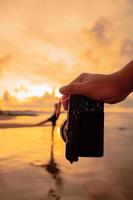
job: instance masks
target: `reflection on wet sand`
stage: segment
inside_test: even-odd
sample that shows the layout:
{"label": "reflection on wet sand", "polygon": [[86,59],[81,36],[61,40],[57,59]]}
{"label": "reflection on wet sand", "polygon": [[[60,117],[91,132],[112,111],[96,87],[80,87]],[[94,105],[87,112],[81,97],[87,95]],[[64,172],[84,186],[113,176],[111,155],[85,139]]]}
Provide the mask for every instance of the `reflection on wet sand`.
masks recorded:
{"label": "reflection on wet sand", "polygon": [[48,163],[40,166],[45,168],[46,168],[46,169],[52,176],[55,181],[55,182],[57,186],[61,186],[63,182],[62,183],[61,172],[58,165],[55,160],[54,155],[54,136],[55,132],[54,134],[55,127],[52,127],[52,131],[51,138],[52,139],[51,142],[51,146],[50,159]]}
{"label": "reflection on wet sand", "polygon": [[[63,185],[63,181],[61,175],[61,171],[58,164],[55,160],[54,153],[54,142],[55,130],[55,126],[52,126],[51,137],[51,143],[50,154],[50,158],[47,164],[43,164],[37,165],[33,163],[32,165],[35,166],[44,168],[49,174],[50,172],[50,174],[55,182],[55,186],[56,185],[58,189],[61,189]],[[46,197],[46,199],[50,197],[54,198],[55,200],[59,200],[60,198],[60,196],[58,195],[56,190],[52,188],[50,188],[48,192],[48,197]]]}

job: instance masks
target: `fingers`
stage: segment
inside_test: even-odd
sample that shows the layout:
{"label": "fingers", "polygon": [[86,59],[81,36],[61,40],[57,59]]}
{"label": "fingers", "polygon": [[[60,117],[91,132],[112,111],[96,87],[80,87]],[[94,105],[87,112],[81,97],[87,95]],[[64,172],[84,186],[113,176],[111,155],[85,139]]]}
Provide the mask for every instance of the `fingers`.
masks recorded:
{"label": "fingers", "polygon": [[68,106],[68,100],[66,101],[64,101],[66,98],[73,94],[79,94],[87,96],[91,95],[91,90],[88,82],[78,82],[76,83],[72,83],[68,85],[61,88],[60,87],[60,91],[63,95],[62,99],[63,103],[62,103],[65,110],[67,110]]}
{"label": "fingers", "polygon": [[66,96],[77,93],[78,89],[79,89],[78,86],[80,84],[75,83],[71,83],[71,84],[64,86],[61,88],[60,87],[60,92],[64,95],[68,95]]}
{"label": "fingers", "polygon": [[61,88],[60,87],[60,91],[63,95],[67,95],[68,96],[72,94],[79,94],[87,96],[91,95],[89,96],[91,96],[92,91],[91,84],[88,83],[90,82],[82,82],[80,83],[73,83],[65,86]]}
{"label": "fingers", "polygon": [[68,85],[67,87],[65,86],[61,88],[60,87],[60,91],[63,95],[62,99],[63,103],[62,103],[65,110],[69,109],[68,108],[68,100],[64,101],[66,98],[70,96],[70,94],[76,94],[76,87],[74,91],[73,88],[77,85],[74,83],[80,83],[84,81],[88,76],[89,75],[91,74],[87,73],[83,73],[81,74]]}
{"label": "fingers", "polygon": [[[70,82],[69,86],[71,87],[72,86],[73,87],[75,83],[80,83],[84,81],[88,76],[89,75],[91,74],[88,73],[83,73],[81,74],[75,79],[71,82]],[[60,90],[61,93],[63,94],[64,87],[61,87]]]}

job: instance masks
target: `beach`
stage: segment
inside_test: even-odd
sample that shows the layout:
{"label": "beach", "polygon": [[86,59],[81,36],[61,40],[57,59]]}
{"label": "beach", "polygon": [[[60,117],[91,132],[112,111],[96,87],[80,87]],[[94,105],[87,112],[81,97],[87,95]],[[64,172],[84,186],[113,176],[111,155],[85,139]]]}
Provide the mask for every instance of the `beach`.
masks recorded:
{"label": "beach", "polygon": [[[65,145],[60,135],[60,126],[66,118],[66,114],[62,114],[59,119],[53,133],[53,139],[52,136],[52,128],[50,125],[38,127],[27,127],[28,124],[33,124],[46,117],[47,115],[35,117],[24,116],[6,119],[1,119],[0,122],[1,129],[0,130],[0,200],[81,200],[133,200],[133,141],[133,132],[132,113],[120,112],[107,112],[105,116],[105,148],[104,157],[100,158],[80,158],[78,162],[71,164],[65,159]],[[19,128],[17,127],[19,123]],[[22,125],[26,127],[21,127]]]}

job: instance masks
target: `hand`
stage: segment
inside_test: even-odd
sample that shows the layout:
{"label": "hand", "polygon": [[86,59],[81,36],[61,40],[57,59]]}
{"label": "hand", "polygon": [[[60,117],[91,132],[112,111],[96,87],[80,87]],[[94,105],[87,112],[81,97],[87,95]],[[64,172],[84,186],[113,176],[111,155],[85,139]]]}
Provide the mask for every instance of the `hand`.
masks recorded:
{"label": "hand", "polygon": [[[61,88],[60,87],[60,91],[63,95],[63,99],[64,99],[72,94],[79,94],[84,95],[97,100],[112,104],[122,101],[128,96],[129,92],[123,91],[122,92],[122,87],[120,79],[119,73],[109,74],[111,75],[98,74],[94,74],[84,73],[79,76],[73,81],[69,84]],[[63,103],[63,106],[66,111],[67,109],[68,101],[67,101]]]}

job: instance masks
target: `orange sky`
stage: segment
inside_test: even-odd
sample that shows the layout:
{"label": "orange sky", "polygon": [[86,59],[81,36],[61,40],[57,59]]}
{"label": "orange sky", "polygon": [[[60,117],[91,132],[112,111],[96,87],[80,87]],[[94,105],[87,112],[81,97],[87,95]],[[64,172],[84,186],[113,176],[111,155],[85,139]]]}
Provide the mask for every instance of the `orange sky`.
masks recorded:
{"label": "orange sky", "polygon": [[83,72],[108,73],[117,70],[130,60],[133,55],[133,28],[132,24],[133,14],[133,0],[105,0],[101,1],[91,0],[25,0],[0,0],[0,97],[7,90],[11,96],[19,97],[40,96],[46,91],[50,92],[52,87],[58,87],[72,80],[74,77]]}

